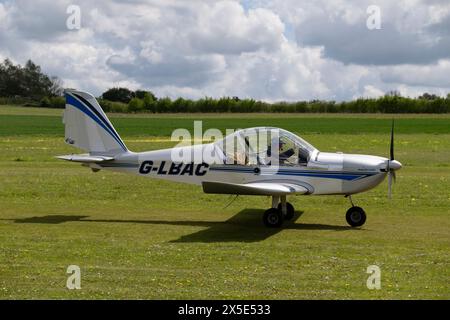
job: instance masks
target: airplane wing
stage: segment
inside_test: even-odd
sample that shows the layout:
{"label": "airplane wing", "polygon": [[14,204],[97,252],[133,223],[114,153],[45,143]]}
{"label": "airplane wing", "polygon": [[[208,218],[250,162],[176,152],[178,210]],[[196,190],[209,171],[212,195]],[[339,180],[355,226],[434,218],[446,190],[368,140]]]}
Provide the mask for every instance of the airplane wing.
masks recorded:
{"label": "airplane wing", "polygon": [[242,184],[238,184],[218,182],[210,182],[206,181],[202,183],[204,193],[217,194],[227,194],[250,195],[267,195],[272,196],[277,195],[300,194],[305,194],[310,193],[308,189],[302,186],[291,183],[277,182],[257,182]]}
{"label": "airplane wing", "polygon": [[57,156],[56,158],[68,161],[83,163],[99,163],[114,160],[114,158],[113,157],[101,156],[91,156],[87,154],[80,154],[78,155],[69,155]]}

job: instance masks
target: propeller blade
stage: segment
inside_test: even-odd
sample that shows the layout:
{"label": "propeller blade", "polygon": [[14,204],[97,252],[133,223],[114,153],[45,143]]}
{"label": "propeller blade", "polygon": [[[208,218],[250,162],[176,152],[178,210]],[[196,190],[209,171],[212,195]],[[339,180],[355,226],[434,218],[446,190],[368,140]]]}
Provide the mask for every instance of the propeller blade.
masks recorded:
{"label": "propeller blade", "polygon": [[388,176],[388,196],[390,200],[392,197],[392,173],[393,172],[389,171]]}
{"label": "propeller blade", "polygon": [[394,156],[394,119],[392,119],[391,133],[390,148],[390,160],[394,160],[395,159]]}
{"label": "propeller blade", "polygon": [[[388,196],[390,200],[392,196],[392,183],[396,181],[396,175],[395,170],[397,170],[401,168],[401,164],[399,162],[395,161],[394,154],[394,119],[392,119],[391,131],[390,146],[390,160],[387,160],[386,170],[388,174]],[[391,161],[393,161],[393,167],[391,170]]]}

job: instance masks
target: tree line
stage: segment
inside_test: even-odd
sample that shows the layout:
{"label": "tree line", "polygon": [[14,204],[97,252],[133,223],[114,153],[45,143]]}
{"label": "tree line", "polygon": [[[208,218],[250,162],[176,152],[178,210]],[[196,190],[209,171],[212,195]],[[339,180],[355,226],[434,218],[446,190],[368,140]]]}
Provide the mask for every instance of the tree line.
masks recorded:
{"label": "tree line", "polygon": [[[174,99],[167,97],[156,97],[151,91],[141,90],[134,91],[127,88],[117,87],[106,90],[98,99],[99,103],[106,112],[137,113],[141,112],[156,113],[250,113],[254,112],[285,113],[450,113],[450,92],[445,98],[432,94],[426,93],[416,98],[402,97],[398,92],[392,91],[379,98],[360,98],[355,100],[339,102],[319,100],[291,102],[277,102],[271,103],[249,99],[240,99],[236,97],[224,97],[217,99],[206,97],[196,100],[180,98]],[[41,107],[58,108],[64,108],[65,104],[63,93],[62,83],[59,78],[46,75],[42,72],[40,67],[30,60],[23,66],[13,64],[10,60],[6,59],[0,66],[0,104],[16,104]]]}
{"label": "tree line", "polygon": [[49,76],[43,73],[40,67],[30,60],[28,60],[24,66],[18,65],[14,65],[9,59],[5,59],[0,65],[0,97],[5,100],[9,99],[13,101],[15,100],[30,101],[38,101],[44,97],[54,97],[61,96],[63,92],[60,79],[55,76]]}

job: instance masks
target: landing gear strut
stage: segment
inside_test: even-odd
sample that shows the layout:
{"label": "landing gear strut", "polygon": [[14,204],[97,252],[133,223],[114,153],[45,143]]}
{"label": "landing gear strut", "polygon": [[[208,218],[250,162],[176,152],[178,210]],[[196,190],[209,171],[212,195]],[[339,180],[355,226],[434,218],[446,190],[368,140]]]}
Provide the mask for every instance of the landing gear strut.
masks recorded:
{"label": "landing gear strut", "polygon": [[[284,216],[284,219],[287,220],[291,220],[293,218],[294,214],[294,208],[292,204],[288,202],[286,202],[286,212]],[[281,211],[282,209],[282,203],[279,203],[277,208]]]}
{"label": "landing gear strut", "polygon": [[346,196],[348,197],[352,206],[352,207],[347,210],[346,215],[346,219],[349,225],[353,227],[358,227],[363,226],[366,220],[366,216],[365,212],[361,207],[355,206],[354,205],[350,195]]}
{"label": "landing gear strut", "polygon": [[286,201],[286,196],[272,196],[272,208],[266,210],[263,216],[263,222],[266,227],[274,228],[278,228],[282,226],[284,220],[291,220],[294,215],[294,209],[293,205]]}

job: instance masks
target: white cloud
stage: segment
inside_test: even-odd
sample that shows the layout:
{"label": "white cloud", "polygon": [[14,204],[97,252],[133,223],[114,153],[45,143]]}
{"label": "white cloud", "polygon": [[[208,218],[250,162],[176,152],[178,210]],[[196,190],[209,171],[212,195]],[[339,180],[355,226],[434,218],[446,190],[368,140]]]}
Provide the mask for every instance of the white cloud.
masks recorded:
{"label": "white cloud", "polygon": [[[407,63],[420,64],[428,64],[440,59],[450,59],[450,36],[445,21],[450,18],[450,2],[436,1],[432,7],[427,0],[403,1],[378,0],[374,4],[373,0],[356,0],[352,1],[328,0],[307,1],[303,0],[274,0],[265,4],[283,19],[293,24],[296,31],[297,41],[302,45],[324,46],[325,56],[346,63],[355,63],[363,65],[391,65]],[[366,11],[369,5],[378,5],[381,11],[381,30],[369,30],[366,26],[366,21],[369,16]]]}
{"label": "white cloud", "polygon": [[191,45],[198,51],[225,54],[240,54],[244,52],[253,52],[262,49],[269,51],[273,51],[278,49],[281,43],[284,26],[279,17],[272,12],[266,9],[251,9],[246,13],[241,5],[237,2],[223,1],[206,7],[198,13],[194,28],[188,31],[187,36]]}
{"label": "white cloud", "polygon": [[203,96],[237,96],[268,100],[352,99],[360,96],[375,97],[394,89],[409,95],[417,95],[427,91],[444,95],[450,88],[449,74],[450,68],[450,5],[447,1],[434,0],[430,3],[422,0],[392,2],[387,0],[376,1],[382,9],[382,31],[368,31],[365,24],[367,6],[373,1],[318,0],[313,2],[304,0],[258,0],[250,1],[214,0],[208,1],[158,0],[121,2],[101,0],[93,2],[86,0],[77,1],[81,11],[81,31],[71,31],[66,29],[67,7],[72,1],[35,0],[31,1],[18,0],[0,3],[0,58],[8,57],[19,64],[31,59],[42,66],[45,72],[62,77],[66,86],[90,91],[97,94],[112,86],[128,86],[133,89],[141,88],[150,89],[160,96],[199,98]]}
{"label": "white cloud", "polygon": [[[367,98],[377,98],[382,96],[386,93],[381,90],[377,88],[372,85],[366,85],[364,86],[364,90],[362,96],[362,97]],[[355,97],[353,98],[357,98],[359,97]]]}
{"label": "white cloud", "polygon": [[412,86],[420,86],[424,87],[429,86],[433,87],[450,88],[450,60],[439,60],[436,64],[426,65],[401,65],[388,68],[382,68],[381,74],[381,78],[384,82],[393,83],[397,83]]}

